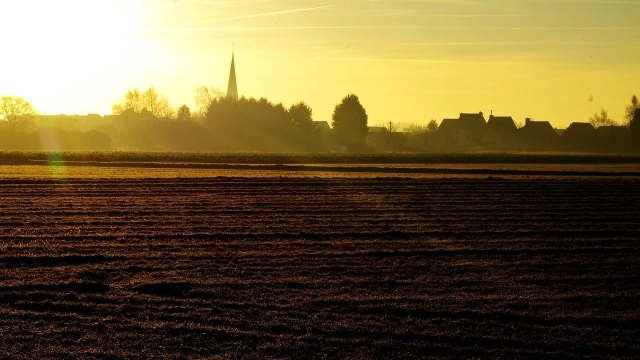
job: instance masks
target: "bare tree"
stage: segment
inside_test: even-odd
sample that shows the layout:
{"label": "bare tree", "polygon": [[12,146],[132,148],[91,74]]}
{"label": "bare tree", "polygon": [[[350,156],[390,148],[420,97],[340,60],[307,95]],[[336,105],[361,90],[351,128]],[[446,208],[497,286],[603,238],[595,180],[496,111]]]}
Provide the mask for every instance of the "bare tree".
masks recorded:
{"label": "bare tree", "polygon": [[171,118],[175,116],[175,110],[171,107],[167,98],[164,94],[159,94],[154,87],[151,87],[142,93],[136,88],[130,90],[125,94],[120,102],[112,106],[112,113],[116,115],[122,114],[125,111],[130,109],[137,113],[147,110],[155,116],[159,118]]}
{"label": "bare tree", "polygon": [[175,115],[175,111],[170,105],[167,97],[163,94],[159,94],[154,87],[150,87],[149,89],[142,94],[142,100],[144,109],[148,110],[158,118],[173,118]]}
{"label": "bare tree", "polygon": [[608,112],[603,109],[605,108],[602,108],[599,115],[597,112],[592,115],[589,120],[592,125],[596,128],[600,127],[601,126],[614,126],[619,124],[610,118],[609,117]]}
{"label": "bare tree", "polygon": [[112,105],[112,113],[116,115],[120,115],[125,111],[129,109],[139,113],[144,109],[143,103],[142,96],[141,92],[136,88],[132,89],[134,90],[129,90],[122,98],[121,102]]}
{"label": "bare tree", "polygon": [[400,133],[398,133],[397,125],[390,121],[388,123],[378,124],[379,131],[371,132],[368,134],[375,145],[379,148],[386,151],[398,150],[402,147],[402,143],[403,135]]}
{"label": "bare tree", "polygon": [[22,97],[4,96],[0,98],[0,118],[5,121],[10,130],[14,131],[25,129],[31,122],[35,114],[33,106]]}
{"label": "bare tree", "polygon": [[426,127],[415,123],[403,123],[402,125],[401,123],[402,132],[413,133],[422,133],[426,131]]}
{"label": "bare tree", "polygon": [[214,87],[201,86],[196,89],[195,103],[197,107],[196,116],[201,118],[205,116],[207,110],[212,102],[217,99],[224,98],[225,96],[224,92]]}

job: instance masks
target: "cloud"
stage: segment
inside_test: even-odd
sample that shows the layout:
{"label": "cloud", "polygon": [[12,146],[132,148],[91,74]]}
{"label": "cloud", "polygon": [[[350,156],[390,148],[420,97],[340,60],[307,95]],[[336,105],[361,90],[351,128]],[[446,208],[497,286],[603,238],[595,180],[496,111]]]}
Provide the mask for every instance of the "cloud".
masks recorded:
{"label": "cloud", "polygon": [[354,3],[349,3],[311,7],[292,9],[260,13],[245,15],[221,18],[205,21],[198,23],[201,25],[214,23],[218,22],[236,20],[263,17],[280,15],[303,12],[332,8],[361,4],[376,2],[378,0],[370,0]]}

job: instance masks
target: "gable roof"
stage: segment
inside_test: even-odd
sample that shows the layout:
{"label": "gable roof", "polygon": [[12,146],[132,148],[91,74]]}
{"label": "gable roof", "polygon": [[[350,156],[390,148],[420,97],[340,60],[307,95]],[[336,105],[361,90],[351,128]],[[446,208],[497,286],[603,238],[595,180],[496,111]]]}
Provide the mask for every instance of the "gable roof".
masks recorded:
{"label": "gable roof", "polygon": [[465,128],[480,129],[486,125],[486,121],[481,111],[478,113],[460,113],[458,125],[461,128]]}
{"label": "gable roof", "polygon": [[458,125],[458,119],[443,119],[436,131],[439,132],[444,132],[451,131],[457,127]]}
{"label": "gable roof", "polygon": [[537,141],[556,140],[558,136],[549,121],[528,121],[525,126],[518,130],[518,133],[521,138],[526,141]]}
{"label": "gable roof", "polygon": [[581,122],[574,122],[562,133],[561,138],[591,136],[595,136],[596,132],[595,128],[589,123]]}
{"label": "gable roof", "polygon": [[510,132],[518,130],[511,116],[496,116],[490,115],[489,119],[484,129],[488,131],[503,132]]}

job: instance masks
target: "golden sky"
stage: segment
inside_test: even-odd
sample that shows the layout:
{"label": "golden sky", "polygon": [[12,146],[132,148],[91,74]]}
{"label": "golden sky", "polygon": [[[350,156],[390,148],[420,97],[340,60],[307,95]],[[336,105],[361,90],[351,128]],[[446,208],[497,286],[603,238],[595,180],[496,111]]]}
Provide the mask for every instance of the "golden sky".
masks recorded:
{"label": "golden sky", "polygon": [[195,87],[206,85],[226,90],[233,41],[235,48],[239,95],[261,97],[288,105],[303,100],[313,108],[315,120],[330,120],[334,106],[348,93],[356,93],[369,114],[370,125],[391,121],[425,124],[430,119],[457,117],[460,112],[479,112],[509,115],[521,123],[525,117],[551,121],[555,127],[565,127],[573,121],[588,121],[589,116],[603,107],[619,122],[633,93],[640,95],[640,0],[331,0],[90,0],[4,0],[0,2],[0,30],[3,48],[0,58],[0,93],[26,97],[40,113],[57,114],[107,113],[129,88],[154,86],[168,96],[173,106],[194,106]]}

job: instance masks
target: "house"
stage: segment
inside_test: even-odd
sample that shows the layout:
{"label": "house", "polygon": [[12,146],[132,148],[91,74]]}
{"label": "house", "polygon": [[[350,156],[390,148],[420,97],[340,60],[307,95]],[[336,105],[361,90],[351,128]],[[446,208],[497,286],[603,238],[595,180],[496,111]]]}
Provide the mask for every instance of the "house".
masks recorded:
{"label": "house", "polygon": [[435,147],[440,147],[453,146],[456,142],[455,137],[457,126],[458,119],[443,119],[433,136],[432,143]]}
{"label": "house", "polygon": [[596,150],[596,143],[597,133],[595,128],[590,123],[582,122],[573,122],[562,134],[559,138],[559,147],[565,150],[584,151],[592,151]]}
{"label": "house", "polygon": [[525,119],[525,124],[522,128],[518,129],[515,140],[517,143],[516,147],[527,150],[549,150],[555,148],[558,140],[558,136],[549,121],[534,121],[529,118]]}
{"label": "house", "polygon": [[461,113],[458,122],[458,132],[457,136],[458,144],[468,146],[479,145],[482,138],[482,132],[486,125],[486,121],[482,112],[476,113]]}
{"label": "house", "polygon": [[333,146],[333,139],[332,130],[328,122],[329,121],[313,121],[313,125],[319,139],[318,142],[321,149],[331,149]]}
{"label": "house", "polygon": [[444,119],[434,134],[433,142],[434,146],[439,147],[469,148],[481,145],[482,136],[482,132],[486,124],[482,111],[478,113],[461,113],[458,119]]}
{"label": "house", "polygon": [[103,117],[97,114],[79,115],[72,115],[61,114],[57,115],[38,115],[34,117],[34,123],[35,127],[40,129],[53,128],[63,129],[69,131],[73,130],[78,131],[88,131],[113,123],[107,117]]}
{"label": "house", "polygon": [[498,145],[510,142],[512,141],[517,131],[517,128],[513,119],[511,116],[496,116],[490,115],[489,119],[482,133],[482,143],[490,145]]}
{"label": "house", "polygon": [[389,128],[382,126],[376,127],[368,127],[368,131],[366,141],[366,146],[373,149],[387,151],[400,150],[404,147],[405,137],[404,133],[389,130]]}

